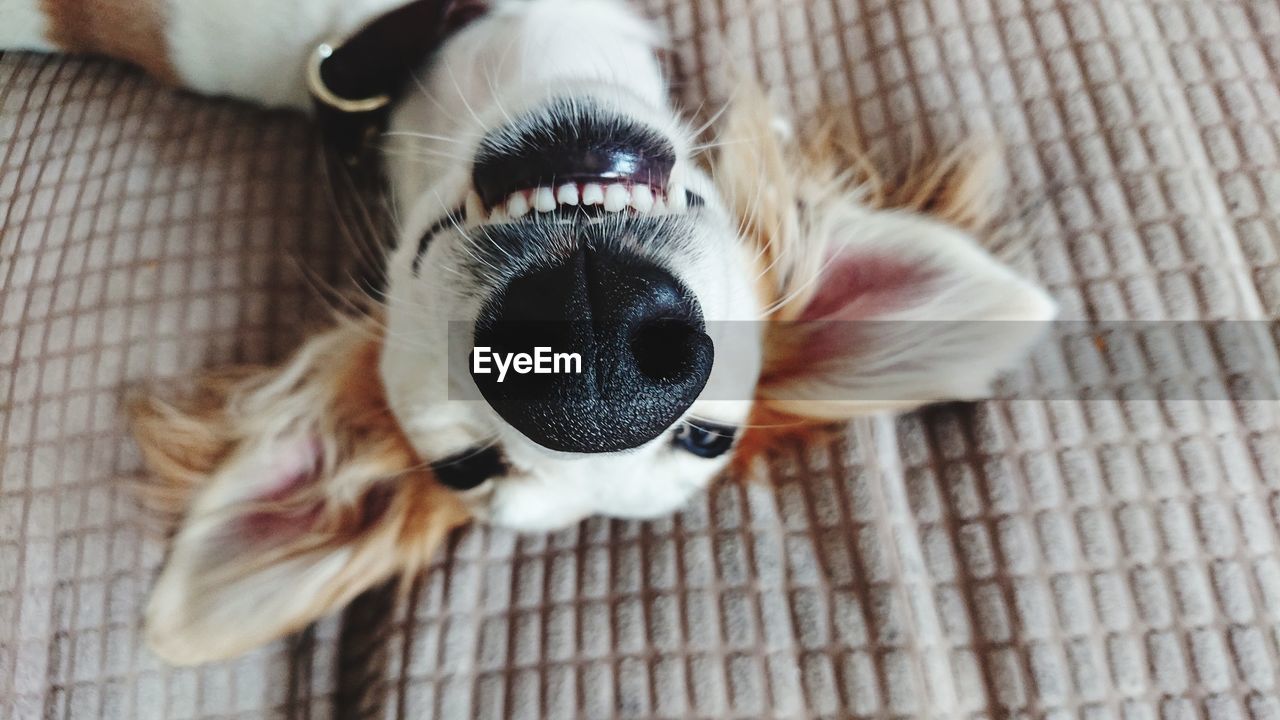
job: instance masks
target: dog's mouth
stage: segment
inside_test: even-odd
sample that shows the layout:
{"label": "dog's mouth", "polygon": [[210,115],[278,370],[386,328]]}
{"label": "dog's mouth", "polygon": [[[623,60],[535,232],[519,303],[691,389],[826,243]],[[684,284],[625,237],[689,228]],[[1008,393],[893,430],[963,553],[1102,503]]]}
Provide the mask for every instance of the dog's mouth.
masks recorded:
{"label": "dog's mouth", "polygon": [[636,181],[632,178],[611,178],[598,181],[573,181],[516,190],[490,204],[477,190],[469,195],[465,212],[468,224],[491,224],[517,220],[530,216],[592,216],[604,213],[640,215],[655,214],[683,213],[693,204],[698,204],[701,200],[680,185],[673,185],[669,188]]}
{"label": "dog's mouth", "polygon": [[491,206],[487,205],[477,190],[469,190],[465,200],[430,226],[419,239],[413,263],[413,272],[417,274],[428,249],[438,235],[451,228],[459,229],[519,222],[558,221],[562,222],[585,221],[590,222],[608,217],[646,217],[684,215],[704,206],[706,202],[702,196],[680,184],[672,184],[664,190],[654,185],[616,177],[612,182],[573,182],[516,190]]}
{"label": "dog's mouth", "polygon": [[467,221],[498,222],[523,218],[528,215],[621,213],[643,214],[682,211],[689,206],[685,188],[671,182],[677,156],[671,140],[657,130],[629,118],[605,111],[586,101],[561,98],[486,136],[480,143],[472,169],[473,196],[467,201]]}

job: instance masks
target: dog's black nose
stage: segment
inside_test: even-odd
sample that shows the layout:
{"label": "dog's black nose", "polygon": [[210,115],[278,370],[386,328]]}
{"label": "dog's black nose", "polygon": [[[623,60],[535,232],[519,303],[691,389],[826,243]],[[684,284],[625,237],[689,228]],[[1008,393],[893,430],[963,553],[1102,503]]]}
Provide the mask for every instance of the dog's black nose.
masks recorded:
{"label": "dog's black nose", "polygon": [[[471,371],[480,392],[502,418],[539,445],[558,451],[586,453],[614,451],[637,447],[664,432],[691,405],[708,380],[713,364],[713,348],[694,297],[673,275],[649,261],[617,252],[581,249],[557,266],[535,270],[515,279],[487,305],[476,325]],[[500,367],[505,361],[507,370],[504,378]]]}

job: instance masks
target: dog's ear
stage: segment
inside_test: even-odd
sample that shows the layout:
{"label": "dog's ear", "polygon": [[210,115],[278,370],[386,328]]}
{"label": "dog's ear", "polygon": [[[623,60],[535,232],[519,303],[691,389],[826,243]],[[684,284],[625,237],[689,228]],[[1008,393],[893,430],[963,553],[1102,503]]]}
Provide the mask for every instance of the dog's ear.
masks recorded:
{"label": "dog's ear", "polygon": [[202,380],[197,392],[178,400],[140,399],[131,404],[135,435],[156,480],[143,495],[153,509],[184,515],[146,610],[146,634],[153,651],[173,664],[193,664],[230,657],[301,628],[398,572],[412,572],[424,565],[448,532],[468,519],[461,503],[422,468],[388,411],[376,372],[378,343],[365,334],[368,326],[348,326],[315,338],[282,368],[224,373]]}
{"label": "dog's ear", "polygon": [[852,202],[834,200],[815,210],[818,214],[804,231],[819,235],[820,260],[807,280],[793,279],[796,284],[780,300],[766,336],[766,358],[759,396],[766,409],[830,421],[882,409],[904,409],[942,399],[969,399],[986,395],[995,376],[1016,362],[1055,314],[1055,305],[1043,291],[1018,276],[979,247],[966,233],[912,212],[872,212]]}
{"label": "dog's ear", "polygon": [[746,241],[759,264],[760,291],[767,308],[764,367],[758,392],[757,416],[780,414],[823,420],[838,420],[878,410],[901,410],[938,400],[975,398],[986,394],[995,376],[1015,363],[1057,311],[1048,295],[1004,266],[975,241],[976,233],[991,220],[1003,199],[1000,154],[991,143],[973,143],[935,161],[917,160],[896,176],[882,174],[850,124],[835,123],[797,134],[778,118],[757,85],[742,87],[729,111],[715,165],[717,182],[729,206],[738,214]]}

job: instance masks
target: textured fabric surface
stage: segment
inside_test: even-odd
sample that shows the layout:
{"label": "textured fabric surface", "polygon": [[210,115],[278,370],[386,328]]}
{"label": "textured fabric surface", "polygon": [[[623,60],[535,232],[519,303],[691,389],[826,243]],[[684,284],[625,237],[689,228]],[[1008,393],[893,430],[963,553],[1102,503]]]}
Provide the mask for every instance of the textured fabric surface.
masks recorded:
{"label": "textured fabric surface", "polygon": [[[897,419],[869,420],[781,450],[752,472],[764,483],[724,483],[676,517],[646,524],[596,520],[545,537],[474,528],[462,533],[402,603],[385,590],[366,594],[341,616],[237,661],[195,669],[166,669],[139,642],[139,610],[164,550],[129,499],[126,484],[139,466],[116,411],[124,387],[224,362],[279,358],[328,312],[315,289],[347,283],[362,252],[360,218],[332,213],[335,186],[305,120],[169,91],[109,63],[6,54],[0,60],[0,718],[606,718],[999,717],[1280,718],[1280,422],[1277,403],[1249,398],[1080,401],[1062,397],[945,405]],[[757,75],[797,114],[849,113],[872,142],[945,148],[976,132],[1005,141],[1025,270],[1051,288],[1072,320],[1247,320],[1271,335],[1260,361],[1274,363],[1280,298],[1280,2],[1262,0],[650,0],[646,6],[670,32],[678,95],[690,109],[710,118],[742,74]],[[1028,368],[1042,382],[1075,371],[1061,343],[1048,341]],[[1159,352],[1130,357],[1140,376],[1158,373]],[[1229,387],[1234,358],[1217,355],[1211,367]]]}

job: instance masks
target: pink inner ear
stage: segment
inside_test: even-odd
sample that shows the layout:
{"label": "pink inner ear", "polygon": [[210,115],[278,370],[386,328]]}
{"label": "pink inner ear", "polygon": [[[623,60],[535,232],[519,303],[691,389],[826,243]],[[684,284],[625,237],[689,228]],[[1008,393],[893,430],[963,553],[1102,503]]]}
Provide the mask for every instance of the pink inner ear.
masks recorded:
{"label": "pink inner ear", "polygon": [[935,274],[922,267],[883,256],[846,253],[830,260],[824,269],[819,288],[798,319],[802,321],[871,319],[896,309],[911,295],[922,291],[924,286]]}
{"label": "pink inner ear", "polygon": [[[287,504],[292,494],[307,489],[319,481],[323,463],[323,445],[317,437],[310,437],[283,444],[281,450],[267,470],[266,475],[269,480],[264,491],[245,502],[266,504],[281,503],[281,507],[251,508],[232,525],[233,537],[255,544],[278,544],[295,539],[311,531],[324,510],[324,499],[300,505]],[[394,486],[382,482],[370,488],[360,499],[358,524],[361,529],[367,529],[382,519],[390,508],[395,495]]]}
{"label": "pink inner ear", "polygon": [[[317,481],[324,449],[318,437],[311,436],[284,444],[266,471],[264,492],[255,495],[248,503],[282,503],[288,501],[290,495]],[[309,505],[287,510],[275,508],[251,511],[240,518],[237,530],[251,542],[282,541],[304,534],[313,526],[322,509],[322,503],[318,501]]]}

